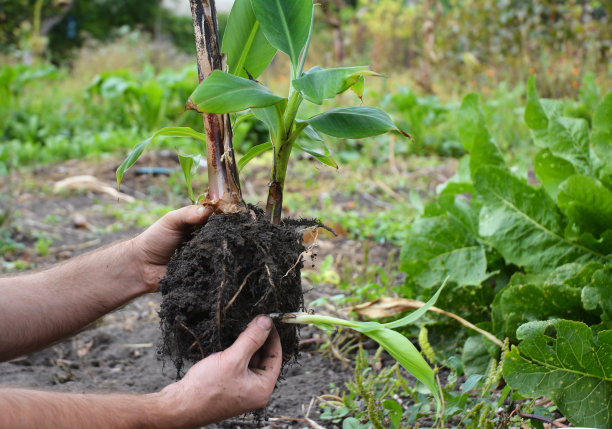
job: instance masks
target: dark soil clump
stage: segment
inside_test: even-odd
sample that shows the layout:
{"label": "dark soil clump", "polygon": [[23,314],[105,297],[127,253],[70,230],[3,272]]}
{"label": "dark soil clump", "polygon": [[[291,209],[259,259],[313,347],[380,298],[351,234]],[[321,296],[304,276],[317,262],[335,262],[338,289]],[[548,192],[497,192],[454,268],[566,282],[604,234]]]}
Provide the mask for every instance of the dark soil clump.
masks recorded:
{"label": "dark soil clump", "polygon": [[[319,225],[316,221],[308,220],[287,222],[276,226],[265,220],[261,209],[253,209],[246,213],[230,215],[214,215],[177,253],[169,264],[167,274],[159,283],[163,298],[160,313],[163,342],[160,348],[162,355],[170,357],[175,364],[180,375],[184,359],[194,362],[230,346],[250,321],[259,314],[295,312],[303,309],[303,297],[300,271],[303,265],[301,255],[305,249],[301,239],[304,227]],[[281,339],[284,364],[296,356],[298,349],[297,328],[293,325],[275,323]]]}

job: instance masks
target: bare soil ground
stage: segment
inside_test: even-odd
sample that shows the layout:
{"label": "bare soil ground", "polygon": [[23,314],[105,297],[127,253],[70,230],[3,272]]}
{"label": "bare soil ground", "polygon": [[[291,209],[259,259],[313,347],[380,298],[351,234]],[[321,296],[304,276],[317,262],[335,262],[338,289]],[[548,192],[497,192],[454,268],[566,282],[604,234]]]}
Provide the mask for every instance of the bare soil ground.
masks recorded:
{"label": "bare soil ground", "polygon": [[[142,220],[124,216],[137,209],[92,185],[73,190],[53,190],[54,184],[65,178],[85,174],[94,176],[103,184],[114,186],[114,172],[117,162],[112,160],[93,162],[72,161],[27,172],[15,173],[0,186],[0,209],[11,212],[9,220],[2,226],[9,230],[13,248],[9,247],[0,257],[0,272],[12,271],[20,267],[41,268],[120,239],[135,235],[144,228]],[[158,315],[160,297],[156,294],[140,298],[99,320],[73,337],[34,354],[0,364],[0,385],[50,389],[61,391],[101,391],[154,392],[173,382],[176,372],[171,362],[164,364],[156,351],[161,338]],[[303,417],[307,414],[313,399],[329,391],[330,382],[340,386],[352,376],[352,368],[323,356],[312,345],[310,338],[320,335],[315,329],[303,328],[301,336],[303,347],[297,364],[288,368],[273,395],[263,425],[271,428],[304,427]],[[155,219],[146,209],[164,204],[184,205],[188,202],[168,195],[168,178],[164,176],[136,175],[128,173],[121,190],[140,199],[150,195],[141,217]],[[320,237],[318,262],[327,254],[351,259],[358,266],[363,253],[361,244],[344,238]],[[306,284],[302,285],[306,291],[306,302],[336,293],[332,288]],[[155,153],[139,163],[174,168],[177,163],[164,154]],[[369,263],[384,266],[390,247],[374,246],[370,251]],[[252,427],[258,425],[251,417],[247,416],[209,427]],[[318,419],[319,409],[315,403],[308,416],[324,426],[330,425]],[[245,189],[252,189],[251,183]]]}

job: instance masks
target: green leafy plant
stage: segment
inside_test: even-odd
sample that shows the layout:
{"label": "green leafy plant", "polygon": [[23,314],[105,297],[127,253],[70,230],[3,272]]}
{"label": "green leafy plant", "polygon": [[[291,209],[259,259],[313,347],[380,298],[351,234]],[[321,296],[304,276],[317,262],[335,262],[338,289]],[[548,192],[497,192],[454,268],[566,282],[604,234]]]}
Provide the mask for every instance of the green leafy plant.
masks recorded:
{"label": "green leafy plant", "polygon": [[[561,101],[539,99],[533,77],[528,84],[528,98],[524,119],[539,150],[533,168],[537,180],[509,166],[489,133],[477,95],[471,94],[464,98],[460,111],[460,138],[468,153],[460,162],[457,174],[439,189],[440,197],[425,207],[423,214],[411,225],[402,253],[402,269],[407,275],[404,293],[428,293],[444,275],[449,277],[449,287],[438,305],[469,317],[499,338],[510,337],[518,346],[513,347],[506,361],[504,376],[511,387],[528,396],[548,395],[573,425],[611,427],[609,378],[603,369],[609,364],[607,356],[594,366],[585,363],[586,357],[573,351],[575,345],[583,344],[590,356],[605,347],[610,329],[609,271],[612,248],[611,188],[612,94],[608,94],[594,111],[591,128],[585,119],[566,115],[568,111]],[[465,363],[482,358],[482,365],[499,355],[499,349],[480,337],[470,337],[463,348]],[[600,388],[607,389],[596,404],[585,400],[577,404],[570,399],[580,392],[581,398],[597,396]],[[565,382],[570,375],[582,374],[575,382]],[[463,196],[464,192],[472,195],[469,202]]]}
{"label": "green leafy plant", "polygon": [[[318,66],[304,72],[304,65],[312,35],[313,7],[311,2],[274,2],[239,0],[235,4],[230,15],[221,50],[227,57],[228,72],[212,68],[188,99],[187,107],[204,114],[205,118],[220,114],[249,111],[236,119],[234,125],[253,116],[264,123],[269,131],[270,141],[253,147],[237,164],[233,161],[233,151],[230,140],[223,149],[216,151],[207,146],[207,155],[209,170],[209,185],[207,201],[215,204],[222,200],[234,210],[243,205],[239,190],[238,171],[252,158],[270,149],[274,153],[266,211],[273,223],[280,223],[284,185],[291,152],[294,147],[311,155],[326,165],[338,167],[320,140],[318,132],[340,138],[363,138],[394,131],[402,132],[385,112],[375,107],[362,106],[352,107],[340,107],[303,119],[298,116],[304,99],[317,105],[351,88],[361,99],[363,95],[365,76],[377,75],[366,67],[347,67],[324,69]],[[289,91],[287,95],[277,95],[255,80],[267,67],[278,50],[288,55],[291,62]],[[142,142],[118,169],[117,178],[119,184],[125,171],[131,166],[148,143]],[[219,171],[214,171],[216,165],[225,165],[226,174],[235,184],[218,183]],[[305,139],[319,141],[319,147],[314,149],[300,142]],[[166,133],[174,137],[180,134]]]}
{"label": "green leafy plant", "polygon": [[[213,208],[218,213],[230,214],[247,211],[241,196],[238,172],[250,159],[267,150],[274,151],[265,216],[274,224],[280,224],[286,174],[292,150],[296,148],[310,154],[323,163],[337,168],[336,162],[330,157],[326,148],[321,152],[300,143],[300,137],[320,141],[319,132],[334,137],[358,139],[395,131],[403,133],[385,112],[375,106],[337,107],[307,118],[299,118],[299,111],[304,99],[317,105],[351,88],[359,98],[363,96],[365,77],[375,75],[368,67],[346,67],[331,69],[316,67],[304,72],[304,66],[312,34],[314,10],[312,0],[237,0],[230,14],[221,52],[227,55],[227,71],[223,71],[214,24],[214,13],[192,1],[200,82],[187,101],[187,108],[202,113],[206,132],[202,134],[189,128],[164,128],[136,146],[117,170],[118,186],[126,170],[132,166],[150,143],[159,136],[180,137],[188,136],[205,142],[208,171],[208,192],[196,198],[191,186],[190,177],[200,155],[179,155],[191,199]],[[435,398],[439,410],[441,403],[433,371],[408,339],[394,329],[416,321],[439,296],[439,290],[427,306],[398,321],[382,324],[375,322],[357,322],[316,315],[292,313],[278,315],[279,320],[288,324],[312,323],[322,326],[338,325],[347,327],[374,339],[392,356],[426,385]],[[270,141],[253,147],[237,164],[234,159],[230,118],[228,113],[248,111],[235,119],[234,126],[253,116],[264,123],[269,131]],[[284,52],[290,59],[290,86],[288,94],[282,96],[275,94],[256,80],[278,51]],[[246,280],[235,295],[239,295]],[[217,311],[217,322],[222,315]]]}

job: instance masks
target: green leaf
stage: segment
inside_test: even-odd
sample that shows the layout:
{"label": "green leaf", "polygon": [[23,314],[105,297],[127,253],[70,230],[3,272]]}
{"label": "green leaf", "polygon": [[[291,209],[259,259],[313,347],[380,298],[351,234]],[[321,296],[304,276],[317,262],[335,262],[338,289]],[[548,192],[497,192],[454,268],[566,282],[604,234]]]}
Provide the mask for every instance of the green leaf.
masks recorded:
{"label": "green leaf", "polygon": [[370,75],[381,76],[372,71],[366,66],[359,67],[346,67],[330,69],[324,69],[317,67],[310,70],[292,82],[295,89],[301,91],[305,99],[316,104],[322,104],[323,100],[332,98],[350,88],[358,82],[361,76]]}
{"label": "green leaf", "polygon": [[436,217],[422,217],[416,220],[413,224],[401,252],[402,270],[421,286],[427,288],[440,284],[448,275],[448,280],[459,285],[478,285],[490,276],[486,273],[487,263],[484,248],[475,238],[465,224],[452,215],[444,214]]}
{"label": "green leaf", "polygon": [[272,142],[265,142],[267,143],[260,144],[252,147],[248,150],[246,154],[243,155],[237,163],[238,172],[240,172],[249,161],[261,154],[273,148]]}
{"label": "green leaf", "polygon": [[[477,374],[485,374],[487,371],[491,357],[485,345],[483,337],[480,335],[475,335],[467,338],[464,345],[461,358],[462,364],[466,377]],[[467,392],[464,387],[463,391]]]}
{"label": "green leaf", "polygon": [[254,114],[256,118],[263,122],[271,133],[275,133],[278,127],[278,123],[276,111],[274,105],[269,107],[259,108],[255,108],[251,109],[252,113]]}
{"label": "green leaf", "polygon": [[595,155],[603,162],[604,168],[607,174],[612,174],[612,93],[609,93],[598,106],[595,111],[593,118],[592,142]]}
{"label": "green leaf", "polygon": [[119,189],[122,178],[124,174],[138,159],[142,154],[148,145],[154,141],[158,137],[164,136],[171,137],[191,137],[205,143],[206,142],[206,138],[204,134],[197,132],[188,127],[167,127],[158,131],[151,137],[137,144],[118,168],[116,172],[117,184]]}
{"label": "green leaf", "polygon": [[436,193],[444,195],[454,195],[464,193],[473,193],[473,186],[470,171],[470,155],[468,154],[462,157],[459,161],[456,173],[448,180],[444,183],[437,186],[436,189]]}
{"label": "green leaf", "polygon": [[195,110],[201,113],[228,113],[241,111],[250,108],[271,106],[285,100],[284,98],[273,94],[270,90],[259,83],[223,72],[219,70],[215,70],[205,79],[201,82],[188,99],[187,108]]}
{"label": "green leaf", "polygon": [[183,172],[186,183],[191,201],[195,203],[195,198],[191,183],[191,179],[192,175],[196,172],[200,163],[201,155],[178,154],[178,156],[180,165]]}
{"label": "green leaf", "polygon": [[266,68],[276,54],[276,50],[267,40],[254,14],[250,0],[236,0],[231,10],[224,35],[222,45],[221,52],[227,54],[227,62],[230,74],[247,78],[247,70],[255,80]]}
{"label": "green leaf", "polygon": [[430,367],[413,344],[403,335],[396,331],[389,329],[378,329],[366,332],[356,329],[356,330],[373,339],[407,370],[427,387],[434,396],[439,411],[441,407],[441,402],[433,370]]}
{"label": "green leaf", "polygon": [[295,146],[300,150],[312,156],[319,161],[324,164],[334,168],[338,169],[338,165],[334,159],[328,156],[330,152],[326,149],[324,154],[318,152],[309,148],[305,147],[301,144],[295,143]]}
{"label": "green leaf", "polygon": [[536,176],[552,199],[556,201],[559,190],[559,185],[570,176],[576,173],[576,171],[572,163],[562,158],[557,157],[552,154],[549,149],[544,149],[537,154],[534,166],[534,171]]}
{"label": "green leaf", "polygon": [[294,68],[298,67],[300,53],[304,47],[308,38],[313,12],[313,4],[311,0],[251,0],[254,14],[257,18],[266,37],[270,44],[288,55]]}
{"label": "green leaf", "polygon": [[438,289],[434,295],[429,299],[425,305],[400,319],[396,320],[392,322],[382,324],[383,327],[390,329],[396,329],[413,323],[423,316],[429,309],[431,307],[435,304],[439,297],[447,282],[448,278],[447,278]]}
{"label": "green leaf", "polygon": [[323,113],[310,118],[306,121],[316,130],[325,134],[335,137],[356,139],[380,135],[392,130],[396,130],[404,134],[392,121],[390,117],[381,109],[373,107],[361,107],[343,107],[335,108]]}
{"label": "green leaf", "polygon": [[577,175],[573,175],[563,182],[559,187],[558,202],[559,207],[578,228],[582,232],[589,233],[598,236],[608,229],[612,229],[612,193],[598,181],[592,177]]}
{"label": "green leaf", "polygon": [[568,160],[579,173],[589,173],[591,169],[589,158],[589,129],[586,120],[578,118],[561,117],[561,106],[558,100],[540,100],[535,87],[535,81],[533,77],[529,79],[528,90],[528,101],[525,111],[525,122],[532,130],[532,134],[535,143],[542,147],[549,149],[554,156]]}
{"label": "green leaf", "polygon": [[583,307],[587,310],[596,310],[598,307],[601,311],[601,319],[608,328],[612,328],[612,295],[610,292],[610,286],[612,283],[612,267],[608,266],[604,267],[597,267],[596,264],[591,264],[593,268],[600,268],[593,272],[587,271],[585,276],[587,280],[581,294]]}
{"label": "green leaf", "polygon": [[525,109],[524,118],[526,125],[533,130],[547,130],[548,126],[548,118],[540,102],[539,96],[537,92],[535,81],[535,76],[531,76],[529,79],[527,89],[527,104]]}
{"label": "green leaf", "polygon": [[517,284],[509,285],[496,294],[492,307],[493,330],[498,337],[508,337],[516,340],[516,331],[519,326],[525,323],[538,320],[547,319],[552,317],[579,320],[583,320],[588,317],[583,308],[581,301],[581,289],[562,284],[539,283],[541,284]]}
{"label": "green leaf", "polygon": [[535,398],[545,396],[553,400],[563,415],[574,425],[579,426],[603,428],[612,428],[612,331],[602,331],[597,335],[583,323],[561,320],[530,322],[518,328],[517,336],[522,342],[508,353],[504,362],[503,373],[506,382],[524,396]]}
{"label": "green leaf", "polygon": [[559,265],[571,262],[587,262],[604,258],[603,255],[580,244],[566,239],[564,235],[566,220],[553,202],[543,189],[532,187],[508,172],[495,167],[482,167],[475,173],[474,186],[485,203],[480,213],[479,231],[481,236],[495,247],[507,262],[536,271],[550,271]]}
{"label": "green leaf", "polygon": [[459,113],[460,120],[459,131],[461,141],[463,145],[470,154],[470,169],[472,177],[480,166],[486,165],[490,165],[506,169],[506,165],[502,155],[489,133],[481,107],[480,99],[477,94],[468,94],[463,101]]}

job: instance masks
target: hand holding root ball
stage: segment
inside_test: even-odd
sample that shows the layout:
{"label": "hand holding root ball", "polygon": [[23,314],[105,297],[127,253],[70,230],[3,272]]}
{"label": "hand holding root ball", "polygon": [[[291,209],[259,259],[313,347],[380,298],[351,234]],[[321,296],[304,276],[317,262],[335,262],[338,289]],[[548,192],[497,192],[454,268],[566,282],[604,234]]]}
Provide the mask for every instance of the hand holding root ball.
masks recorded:
{"label": "hand holding root ball", "polygon": [[[159,392],[150,394],[126,394],[64,393],[0,387],[0,427],[48,428],[83,427],[85,421],[90,429],[139,427],[180,428],[197,427],[263,407],[267,404],[279,374],[282,361],[280,337],[268,316],[259,316],[248,325],[231,346],[221,352],[212,354],[194,365],[181,380],[168,386]],[[136,238],[105,247],[44,270],[17,276],[0,276],[0,289],[4,295],[0,302],[0,325],[4,328],[0,339],[0,362],[33,352],[69,336],[111,311],[125,304],[137,296],[155,291],[173,253],[197,226],[207,221],[211,211],[195,206],[190,206],[169,213]]]}
{"label": "hand holding root ball", "polygon": [[160,396],[163,406],[175,411],[181,427],[192,427],[218,421],[249,411],[261,408],[266,405],[273,390],[281,368],[282,356],[280,338],[270,318],[266,316],[258,316],[248,326],[231,347],[221,352],[213,354],[193,366],[180,381],[167,387],[161,391]]}

